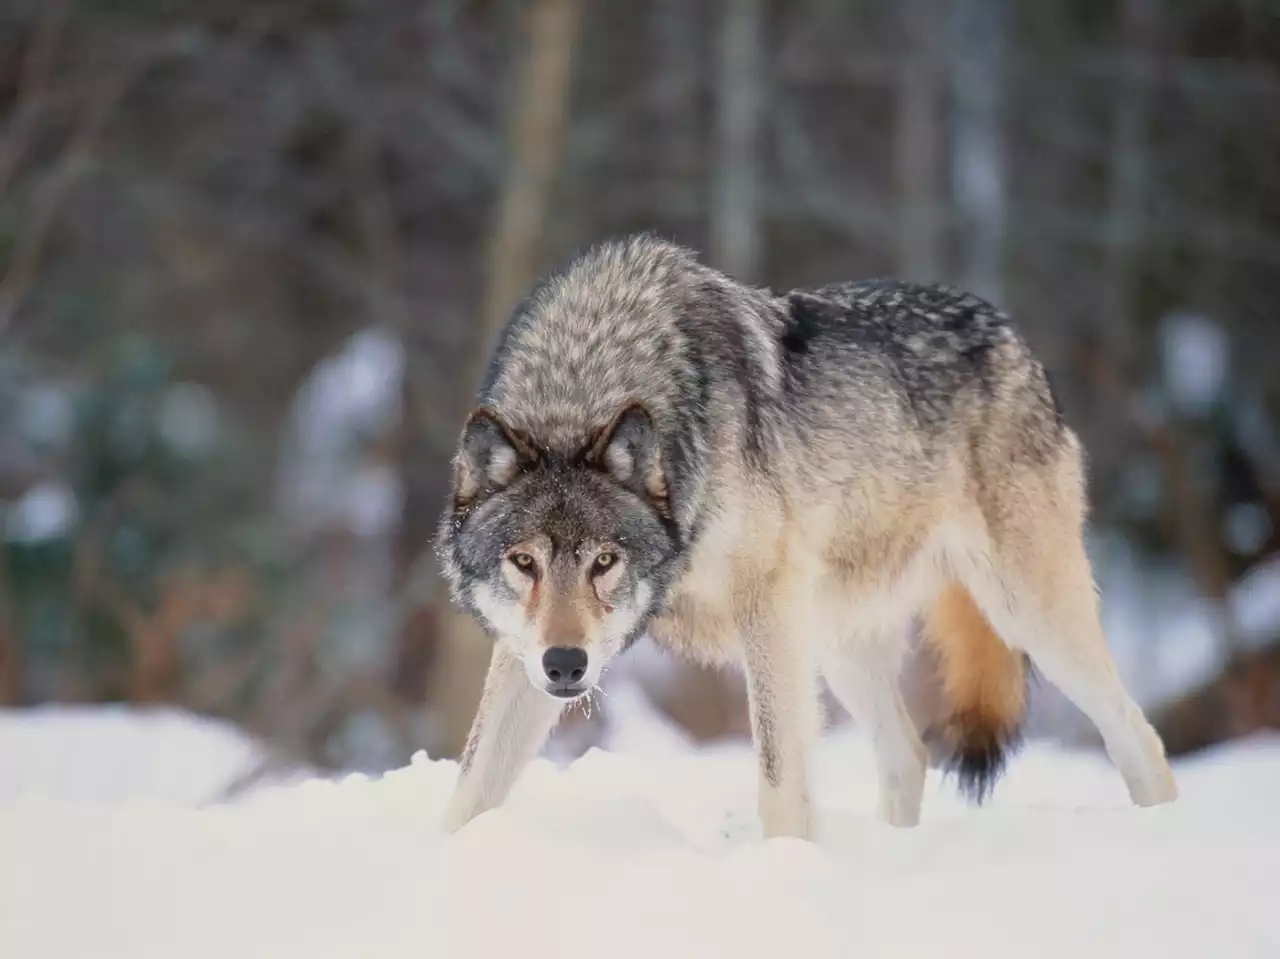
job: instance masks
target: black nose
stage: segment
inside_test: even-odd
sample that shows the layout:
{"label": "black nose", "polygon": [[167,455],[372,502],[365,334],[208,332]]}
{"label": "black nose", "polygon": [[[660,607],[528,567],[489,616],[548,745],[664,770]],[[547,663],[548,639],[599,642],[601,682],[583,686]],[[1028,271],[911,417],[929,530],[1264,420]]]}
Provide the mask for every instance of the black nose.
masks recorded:
{"label": "black nose", "polygon": [[552,683],[559,684],[578,683],[585,674],[588,663],[588,655],[581,647],[550,647],[544,654],[542,662],[545,674]]}

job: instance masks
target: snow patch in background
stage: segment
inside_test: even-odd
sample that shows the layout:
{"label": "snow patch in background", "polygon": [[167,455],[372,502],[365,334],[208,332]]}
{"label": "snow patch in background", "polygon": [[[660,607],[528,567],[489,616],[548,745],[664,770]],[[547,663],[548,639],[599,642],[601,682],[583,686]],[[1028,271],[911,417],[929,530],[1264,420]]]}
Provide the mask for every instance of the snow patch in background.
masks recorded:
{"label": "snow patch in background", "polygon": [[1178,313],[1166,318],[1162,324],[1160,340],[1165,384],[1171,398],[1181,413],[1196,416],[1205,416],[1220,399],[1225,389],[1230,362],[1229,344],[1227,335],[1220,325],[1208,318],[1196,314]]}
{"label": "snow patch in background", "polygon": [[75,494],[67,484],[60,480],[44,480],[33,485],[8,509],[5,525],[5,536],[12,541],[29,544],[56,538],[67,534],[79,517],[79,507]]}
{"label": "snow patch in background", "polygon": [[366,461],[361,449],[362,443],[393,428],[401,414],[401,392],[407,361],[402,343],[391,334],[375,329],[364,329],[353,335],[336,355],[321,362],[300,389],[291,412],[291,426],[285,453],[281,458],[279,493],[284,511],[302,531],[335,522],[346,526],[359,536],[388,536],[401,513],[403,494],[400,477],[385,465]]}
{"label": "snow patch in background", "polygon": [[177,709],[112,706],[57,706],[0,710],[0,805],[49,799],[80,804],[113,805],[141,799],[183,805],[195,805],[214,800],[231,782],[254,769],[266,756],[258,745],[231,723],[187,714]]}

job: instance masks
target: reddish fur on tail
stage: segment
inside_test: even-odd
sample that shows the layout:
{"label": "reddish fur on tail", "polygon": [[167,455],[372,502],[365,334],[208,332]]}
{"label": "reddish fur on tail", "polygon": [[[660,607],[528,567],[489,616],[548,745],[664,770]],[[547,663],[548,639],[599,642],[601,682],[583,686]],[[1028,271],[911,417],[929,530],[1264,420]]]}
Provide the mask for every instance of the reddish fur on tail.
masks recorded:
{"label": "reddish fur on tail", "polygon": [[940,664],[942,705],[941,718],[923,736],[944,767],[956,773],[960,792],[979,804],[986,798],[1002,773],[1008,756],[1018,745],[1026,713],[1028,664],[1025,655],[1009,648],[994,630],[967,590],[960,583],[950,582],[924,614],[924,640],[934,648]]}

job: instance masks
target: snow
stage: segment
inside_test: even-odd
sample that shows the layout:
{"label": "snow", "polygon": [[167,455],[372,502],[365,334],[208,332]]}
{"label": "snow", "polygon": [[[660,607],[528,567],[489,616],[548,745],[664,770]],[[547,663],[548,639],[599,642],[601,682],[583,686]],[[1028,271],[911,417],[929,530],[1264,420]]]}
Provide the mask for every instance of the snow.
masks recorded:
{"label": "snow", "polygon": [[303,530],[328,522],[337,522],[361,536],[388,536],[401,511],[403,495],[400,478],[385,466],[366,463],[361,451],[364,440],[388,433],[401,416],[401,389],[406,369],[406,354],[400,341],[387,332],[371,328],[356,332],[337,354],[319,363],[298,392],[290,412],[290,438],[280,466],[279,493],[287,514]]}
{"label": "snow", "polygon": [[[822,827],[817,843],[762,839],[754,811],[755,765],[743,743],[701,749],[635,728],[566,767],[541,758],[528,768],[508,803],[446,839],[435,827],[457,767],[424,757],[377,780],[358,776],[258,789],[232,802],[207,805],[212,786],[252,759],[253,747],[230,729],[183,717],[86,712],[8,714],[0,724],[5,788],[0,807],[0,955],[36,959],[78,957],[253,957],[548,956],[574,954],[626,957],[893,956],[1003,957],[1280,956],[1280,918],[1273,906],[1274,868],[1280,861],[1280,737],[1259,737],[1222,747],[1178,766],[1182,800],[1153,810],[1130,807],[1117,774],[1101,757],[1033,742],[1015,762],[991,805],[976,811],[957,802],[948,785],[931,776],[922,826],[898,831],[875,822],[872,764],[864,739],[847,727],[829,734],[815,757],[814,785]],[[641,727],[649,720],[628,691],[618,725]],[[54,776],[38,767],[46,750],[70,768]]]}
{"label": "snow", "polygon": [[1194,314],[1178,313],[1165,318],[1161,331],[1161,348],[1166,388],[1179,411],[1192,416],[1205,416],[1219,400],[1226,386],[1230,368],[1230,344],[1226,332],[1211,319]]}
{"label": "snow", "polygon": [[78,503],[70,487],[60,480],[45,480],[33,485],[11,506],[6,523],[6,535],[9,540],[24,543],[33,543],[62,536],[73,526],[79,515]]}
{"label": "snow", "polygon": [[171,708],[142,709],[119,706],[59,706],[0,711],[0,810],[23,800],[28,803],[51,799],[63,803],[118,805],[137,799],[193,806],[215,798],[228,784],[255,769],[266,756],[259,746],[231,723],[192,716]]}

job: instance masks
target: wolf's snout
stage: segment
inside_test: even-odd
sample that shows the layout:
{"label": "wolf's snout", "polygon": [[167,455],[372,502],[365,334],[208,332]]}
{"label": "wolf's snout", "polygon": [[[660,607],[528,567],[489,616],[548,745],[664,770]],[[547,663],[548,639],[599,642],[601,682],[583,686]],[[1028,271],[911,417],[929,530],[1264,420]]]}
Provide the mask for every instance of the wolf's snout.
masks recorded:
{"label": "wolf's snout", "polygon": [[569,694],[578,692],[575,688],[582,680],[586,673],[588,665],[588,656],[585,650],[579,647],[556,646],[548,649],[543,656],[542,665],[553,692]]}

